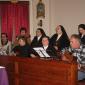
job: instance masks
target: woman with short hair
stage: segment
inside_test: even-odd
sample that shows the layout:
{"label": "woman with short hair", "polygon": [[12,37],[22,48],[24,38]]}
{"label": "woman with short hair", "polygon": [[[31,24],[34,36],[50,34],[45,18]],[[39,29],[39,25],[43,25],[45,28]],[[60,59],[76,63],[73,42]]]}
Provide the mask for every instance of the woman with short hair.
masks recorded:
{"label": "woman with short hair", "polygon": [[[27,41],[25,37],[24,36],[20,36],[18,39],[18,46],[14,47],[12,51],[12,54],[16,56],[23,57],[30,57],[31,55],[31,51],[32,51],[31,47],[27,44]],[[13,54],[13,52],[14,52],[14,53]]]}

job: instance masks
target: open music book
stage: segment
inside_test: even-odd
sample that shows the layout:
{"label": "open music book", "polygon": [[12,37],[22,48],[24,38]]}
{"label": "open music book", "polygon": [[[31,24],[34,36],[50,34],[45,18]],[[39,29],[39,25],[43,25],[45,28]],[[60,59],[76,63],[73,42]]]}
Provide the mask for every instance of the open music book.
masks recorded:
{"label": "open music book", "polygon": [[46,51],[41,47],[35,47],[37,48],[33,48],[38,54],[40,57],[45,57],[49,58],[50,57]]}

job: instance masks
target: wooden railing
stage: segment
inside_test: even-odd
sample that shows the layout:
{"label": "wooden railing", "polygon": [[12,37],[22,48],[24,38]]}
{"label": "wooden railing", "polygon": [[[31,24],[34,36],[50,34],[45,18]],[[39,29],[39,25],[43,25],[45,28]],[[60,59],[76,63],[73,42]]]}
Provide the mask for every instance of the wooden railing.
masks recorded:
{"label": "wooden railing", "polygon": [[11,56],[0,56],[0,65],[1,65],[5,66],[7,71],[10,85],[77,85],[77,64],[76,62],[72,62],[70,63],[65,61],[57,60],[52,60],[48,59],[48,60],[43,59],[23,58]]}

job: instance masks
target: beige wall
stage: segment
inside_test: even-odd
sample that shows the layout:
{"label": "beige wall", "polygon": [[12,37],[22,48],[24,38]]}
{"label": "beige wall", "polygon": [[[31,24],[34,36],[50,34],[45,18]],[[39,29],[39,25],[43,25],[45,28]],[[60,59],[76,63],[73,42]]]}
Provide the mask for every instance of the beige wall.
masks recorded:
{"label": "beige wall", "polygon": [[[53,30],[56,26],[56,25],[61,24],[65,27],[67,32],[69,35],[69,36],[73,33],[77,33],[77,30],[78,24],[83,23],[85,23],[85,10],[84,12],[85,8],[85,3],[84,5],[85,1],[85,0],[50,0],[51,2],[51,28],[53,27],[53,29],[51,29],[51,31],[53,34]],[[52,16],[53,15],[54,13],[54,16]]]}
{"label": "beige wall", "polygon": [[[46,12],[45,19],[43,19],[43,27],[45,31],[47,34],[48,35],[50,36],[55,33],[55,29],[58,24],[60,24],[64,26],[69,36],[74,33],[77,33],[77,28],[78,24],[83,23],[85,22],[85,0],[42,0],[44,3],[46,7],[45,8]],[[35,31],[38,26],[37,25],[37,24],[39,20],[37,19],[36,18],[36,4],[37,4],[39,0],[32,0],[33,5],[32,3],[33,17],[33,21],[32,23],[34,24],[31,24],[33,28],[30,29],[32,29],[31,34],[33,34],[33,36],[35,35]]]}
{"label": "beige wall", "polygon": [[[85,0],[42,0],[45,5],[45,19],[41,19],[43,20],[43,24],[42,28],[45,30],[46,34],[50,36],[55,33],[55,29],[58,24],[60,24],[64,26],[69,36],[74,33],[77,33],[77,28],[78,24],[83,23],[85,23]],[[30,1],[30,33],[32,37],[33,38],[35,34],[36,29],[40,26],[36,25],[38,24],[38,21],[42,18],[37,19],[36,16],[36,6],[39,1],[40,0],[19,0],[22,1]],[[3,1],[7,1],[9,0],[5,0]]]}
{"label": "beige wall", "polygon": [[[32,9],[31,7],[32,11],[31,14],[32,14],[30,18],[33,18],[32,19],[31,23],[32,21],[31,25],[32,25],[30,33],[31,33],[32,39],[35,34],[36,30],[39,26],[38,25],[39,20],[42,19],[43,23],[43,26],[42,27],[45,31],[47,35],[50,35],[50,25],[49,27],[50,23],[49,16],[50,18],[49,13],[50,15],[49,10],[50,10],[49,7],[49,0],[42,0],[45,5],[45,11],[46,9],[45,14],[45,19],[41,18],[36,18],[37,14],[37,12],[36,7],[39,1],[40,0],[32,0]],[[34,17],[32,17],[32,16],[33,16]]]}

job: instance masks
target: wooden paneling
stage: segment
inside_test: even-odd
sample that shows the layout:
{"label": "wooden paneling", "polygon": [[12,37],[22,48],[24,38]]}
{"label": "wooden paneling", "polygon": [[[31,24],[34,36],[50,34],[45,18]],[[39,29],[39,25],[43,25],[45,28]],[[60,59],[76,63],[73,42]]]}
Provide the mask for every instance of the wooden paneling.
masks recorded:
{"label": "wooden paneling", "polygon": [[0,59],[0,65],[6,66],[6,68],[8,75],[10,85],[77,85],[77,63],[73,61],[74,62],[69,63],[64,61],[56,60],[45,60],[28,58],[24,58],[9,56],[1,56]]}

